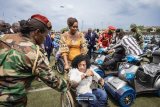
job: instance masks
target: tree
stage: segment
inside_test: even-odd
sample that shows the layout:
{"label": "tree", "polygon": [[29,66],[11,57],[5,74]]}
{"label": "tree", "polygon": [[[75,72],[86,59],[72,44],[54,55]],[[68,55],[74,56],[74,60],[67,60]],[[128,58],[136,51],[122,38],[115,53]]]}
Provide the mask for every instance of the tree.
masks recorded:
{"label": "tree", "polygon": [[142,25],[138,26],[137,25],[138,29],[140,29],[142,32],[144,30],[144,26]]}
{"label": "tree", "polygon": [[156,31],[157,34],[160,34],[160,28],[157,28]]}
{"label": "tree", "polygon": [[63,28],[61,29],[61,33],[63,33],[69,30],[68,27]]}

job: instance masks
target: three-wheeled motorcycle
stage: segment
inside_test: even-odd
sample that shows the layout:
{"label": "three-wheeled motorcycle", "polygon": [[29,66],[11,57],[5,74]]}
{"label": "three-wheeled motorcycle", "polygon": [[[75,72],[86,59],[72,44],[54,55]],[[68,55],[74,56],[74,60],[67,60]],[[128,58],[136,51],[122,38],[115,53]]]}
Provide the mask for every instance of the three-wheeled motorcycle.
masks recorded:
{"label": "three-wheeled motorcycle", "polygon": [[[132,104],[136,97],[136,95],[144,93],[156,93],[159,97],[160,95],[160,52],[156,52],[156,51],[152,54],[153,58],[153,62],[148,64],[145,64],[141,66],[138,66],[131,63],[125,62],[121,63],[118,70],[118,76],[108,76],[105,78],[105,88],[115,99],[119,101],[120,106],[124,107],[128,107]],[[136,59],[130,57],[130,59]]]}

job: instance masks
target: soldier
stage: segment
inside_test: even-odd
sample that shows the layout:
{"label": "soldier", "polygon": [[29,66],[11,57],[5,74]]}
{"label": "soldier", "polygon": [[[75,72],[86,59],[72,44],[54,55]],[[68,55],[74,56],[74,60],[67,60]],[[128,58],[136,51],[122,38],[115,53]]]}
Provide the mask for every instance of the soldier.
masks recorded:
{"label": "soldier", "polygon": [[143,43],[144,39],[143,41],[143,36],[139,29],[137,28],[136,24],[131,24],[130,29],[131,27],[131,32],[133,32],[133,36],[136,40],[141,49],[143,49]]}
{"label": "soldier", "polygon": [[0,106],[15,107],[25,107],[27,103],[26,89],[31,83],[35,77],[39,78],[45,83],[49,86],[59,91],[63,92],[67,90],[67,83],[65,80],[61,79],[53,74],[52,70],[49,66],[49,63],[47,57],[43,54],[44,50],[39,47],[44,41],[44,40],[48,33],[51,28],[51,24],[49,20],[46,17],[39,14],[35,14],[21,26],[21,33],[13,34],[7,34],[1,38],[0,39]]}

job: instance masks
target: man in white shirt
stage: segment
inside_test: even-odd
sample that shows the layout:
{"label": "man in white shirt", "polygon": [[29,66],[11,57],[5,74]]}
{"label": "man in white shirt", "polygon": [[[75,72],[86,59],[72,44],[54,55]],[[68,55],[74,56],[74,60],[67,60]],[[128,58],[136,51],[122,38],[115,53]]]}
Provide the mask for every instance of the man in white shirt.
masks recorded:
{"label": "man in white shirt", "polygon": [[94,80],[98,82],[102,85],[104,85],[104,80],[95,72],[90,67],[90,63],[88,58],[84,55],[77,55],[72,62],[72,68],[69,73],[69,75],[68,73],[69,79],[74,86],[76,85],[76,92],[78,99],[81,99],[80,103],[81,102],[86,102],[89,106],[90,107],[105,107],[107,102],[107,95],[105,91],[101,89],[97,88],[95,89],[91,89],[92,80]]}

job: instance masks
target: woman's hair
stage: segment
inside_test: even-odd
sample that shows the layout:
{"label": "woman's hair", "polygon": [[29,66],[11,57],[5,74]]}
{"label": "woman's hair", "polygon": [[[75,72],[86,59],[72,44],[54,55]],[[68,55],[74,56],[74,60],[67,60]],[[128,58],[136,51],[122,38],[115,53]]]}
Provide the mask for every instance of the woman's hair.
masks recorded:
{"label": "woman's hair", "polygon": [[48,30],[46,26],[45,27],[44,23],[41,22],[33,18],[32,19],[19,21],[20,25],[20,31],[24,36],[28,34],[32,31],[34,31],[38,29],[39,29],[41,33],[43,33]]}
{"label": "woman's hair", "polygon": [[75,22],[77,22],[79,21],[75,18],[71,17],[67,19],[67,23],[69,28],[72,27]]}
{"label": "woman's hair", "polygon": [[81,54],[77,56],[73,59],[73,60],[71,64],[72,68],[78,68],[78,64],[82,61],[86,61],[87,70],[89,67],[90,69],[91,64],[88,56],[86,55]]}

